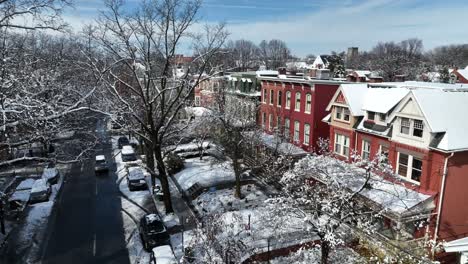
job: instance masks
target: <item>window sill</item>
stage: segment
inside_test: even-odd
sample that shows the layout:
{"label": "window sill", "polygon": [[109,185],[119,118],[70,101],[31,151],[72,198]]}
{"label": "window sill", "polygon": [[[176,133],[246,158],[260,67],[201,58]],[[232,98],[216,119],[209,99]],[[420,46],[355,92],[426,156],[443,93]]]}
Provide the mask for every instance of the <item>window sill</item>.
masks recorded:
{"label": "window sill", "polygon": [[400,176],[402,175],[397,174],[398,178],[404,181],[414,185],[420,186],[420,182],[415,181],[406,177]]}
{"label": "window sill", "polygon": [[311,112],[310,111],[306,111],[303,113],[307,114],[311,114]]}
{"label": "window sill", "polygon": [[421,138],[413,136],[407,134],[403,134],[398,132],[397,134],[399,137],[414,141],[421,142],[419,143],[424,143],[425,141]]}

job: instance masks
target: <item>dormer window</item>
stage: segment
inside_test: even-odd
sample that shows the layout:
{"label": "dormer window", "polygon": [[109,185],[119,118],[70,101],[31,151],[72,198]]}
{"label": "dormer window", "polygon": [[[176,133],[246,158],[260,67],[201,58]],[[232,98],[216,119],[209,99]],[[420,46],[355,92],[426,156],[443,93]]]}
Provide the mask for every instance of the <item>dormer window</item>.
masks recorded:
{"label": "dormer window", "polygon": [[349,122],[350,118],[350,113],[348,108],[347,108],[336,106],[335,109],[336,107],[335,119]]}
{"label": "dormer window", "polygon": [[420,120],[414,120],[413,123],[413,136],[420,137],[422,138],[423,134],[423,128],[424,130],[423,122]]}
{"label": "dormer window", "polygon": [[381,122],[385,122],[386,118],[386,114],[380,113],[379,115],[379,119]]}
{"label": "dormer window", "polygon": [[[401,134],[410,135],[421,138],[423,137],[424,125],[422,120],[411,119],[407,118],[401,118],[400,125],[400,132]],[[412,131],[412,133],[409,132]]]}
{"label": "dormer window", "polygon": [[369,111],[368,114],[368,120],[375,120],[375,112],[373,112]]}

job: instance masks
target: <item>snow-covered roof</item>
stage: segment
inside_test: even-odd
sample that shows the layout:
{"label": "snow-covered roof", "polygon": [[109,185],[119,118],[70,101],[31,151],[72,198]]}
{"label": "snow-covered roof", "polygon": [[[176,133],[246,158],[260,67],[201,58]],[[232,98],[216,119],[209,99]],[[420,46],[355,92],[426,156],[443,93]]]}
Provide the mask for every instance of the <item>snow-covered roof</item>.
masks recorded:
{"label": "snow-covered roof", "polygon": [[32,187],[31,192],[34,193],[40,192],[47,191],[48,187],[47,184],[47,180],[45,179],[39,179],[35,181],[33,186]]}
{"label": "snow-covered roof", "polygon": [[160,246],[152,249],[153,254],[156,260],[156,263],[159,264],[176,264],[178,263],[175,257],[171,247],[168,245],[163,245],[165,246]]}
{"label": "snow-covered roof", "polygon": [[103,155],[97,155],[95,159],[97,161],[105,161],[105,156]]}
{"label": "snow-covered roof", "polygon": [[365,70],[357,70],[353,72],[359,77],[366,77],[371,74],[371,71]]}
{"label": "snow-covered roof", "polygon": [[441,83],[426,82],[412,81],[407,81],[403,82],[392,82],[372,83],[368,83],[369,87],[384,87],[391,88],[389,87],[397,88],[420,89],[428,89],[449,90],[465,90],[465,88],[468,92],[468,84],[463,84],[459,83],[455,84]]}
{"label": "snow-covered roof", "polygon": [[128,168],[128,178],[132,180],[144,180],[144,173],[143,169],[138,166],[133,166]]}
{"label": "snow-covered roof", "polygon": [[437,133],[444,132],[445,134],[437,147],[437,148],[448,151],[453,151],[457,150],[468,149],[468,142],[466,139],[466,131],[468,131],[468,122],[464,122],[466,119],[466,113],[468,113],[468,92],[447,92],[439,90],[416,89],[411,91],[430,127],[432,133]]}
{"label": "snow-covered roof", "polygon": [[409,90],[404,88],[370,88],[372,89],[367,89],[362,106],[362,110],[370,111],[380,113],[387,113],[395,106],[408,94]]}
{"label": "snow-covered roof", "polygon": [[42,178],[48,179],[53,178],[58,174],[58,170],[55,168],[45,168],[43,172]]}
{"label": "snow-covered roof", "polygon": [[260,136],[261,141],[269,148],[277,150],[280,154],[287,155],[292,155],[296,156],[305,155],[309,153],[305,151],[301,148],[291,143],[285,142],[281,142],[279,138],[277,136],[271,135],[264,133],[263,132]]}
{"label": "snow-covered roof", "polygon": [[208,116],[212,114],[212,112],[211,110],[204,107],[186,107],[185,110],[188,115],[192,115],[195,117]]}
{"label": "snow-covered roof", "polygon": [[463,238],[459,239],[444,243],[443,245],[446,252],[468,252],[468,237]]}
{"label": "snow-covered roof", "polygon": [[278,75],[278,71],[274,70],[260,70],[255,72],[257,76],[273,75]]}
{"label": "snow-covered roof", "polygon": [[157,221],[161,221],[159,216],[156,214],[149,214],[145,216],[147,223],[151,223]]}
{"label": "snow-covered roof", "polygon": [[464,77],[462,78],[468,79],[468,69],[460,69],[456,71],[461,75],[462,76]]}
{"label": "snow-covered roof", "polygon": [[331,111],[331,107],[336,99],[336,98],[341,91],[344,97],[352,115],[355,116],[362,116],[365,114],[362,110],[365,95],[368,89],[368,85],[360,83],[354,83],[352,84],[341,84],[335,95],[327,107],[327,111]]}

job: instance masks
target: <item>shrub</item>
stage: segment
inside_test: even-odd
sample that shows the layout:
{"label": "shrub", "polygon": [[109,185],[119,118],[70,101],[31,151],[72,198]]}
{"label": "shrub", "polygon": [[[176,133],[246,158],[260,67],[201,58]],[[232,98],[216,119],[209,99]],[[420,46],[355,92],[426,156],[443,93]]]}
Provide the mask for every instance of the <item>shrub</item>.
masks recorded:
{"label": "shrub", "polygon": [[165,160],[168,173],[172,175],[180,171],[184,168],[184,162],[182,158],[176,154],[170,153],[166,158]]}

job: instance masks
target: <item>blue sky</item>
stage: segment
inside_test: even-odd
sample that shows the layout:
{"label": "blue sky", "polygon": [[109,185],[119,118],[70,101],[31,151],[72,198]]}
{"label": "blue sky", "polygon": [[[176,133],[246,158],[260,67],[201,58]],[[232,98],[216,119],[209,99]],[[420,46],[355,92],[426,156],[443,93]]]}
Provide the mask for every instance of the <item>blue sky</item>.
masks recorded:
{"label": "blue sky", "polygon": [[[379,41],[398,41],[412,37],[422,38],[426,50],[440,45],[468,43],[468,27],[466,23],[466,17],[468,13],[468,0],[280,0],[204,0],[203,6],[199,13],[200,23],[215,23],[219,21],[226,22],[231,33],[230,38],[235,39],[245,38],[259,44],[260,40],[277,38],[284,40],[295,54],[299,56],[324,54],[333,50],[342,51],[351,46],[356,46],[363,50],[368,50]],[[77,28],[96,17],[99,9],[104,8],[101,0],[77,0],[75,9],[66,12],[66,18],[73,27]],[[136,6],[139,0],[129,0],[128,4],[129,8]]]}

